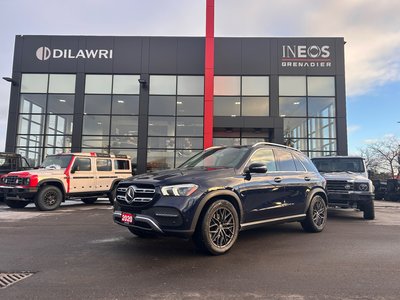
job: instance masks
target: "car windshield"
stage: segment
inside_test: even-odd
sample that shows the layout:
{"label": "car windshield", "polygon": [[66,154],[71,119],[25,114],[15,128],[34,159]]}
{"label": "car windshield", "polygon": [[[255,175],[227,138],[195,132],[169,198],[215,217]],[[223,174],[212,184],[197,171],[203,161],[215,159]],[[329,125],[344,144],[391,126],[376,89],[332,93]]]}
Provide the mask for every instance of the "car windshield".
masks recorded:
{"label": "car windshield", "polygon": [[16,167],[16,159],[14,158],[4,157],[0,157],[0,169],[11,169],[12,167]]}
{"label": "car windshield", "polygon": [[214,148],[201,152],[182,164],[179,168],[192,168],[196,167],[219,168],[236,168],[243,158],[248,151],[248,148],[242,147],[229,147],[227,148]]}
{"label": "car windshield", "polygon": [[52,169],[60,169],[67,168],[68,165],[72,157],[71,155],[55,155],[53,156],[47,156],[44,160],[40,166],[41,168]]}
{"label": "car windshield", "polygon": [[319,172],[325,173],[336,172],[350,172],[361,173],[365,171],[364,166],[363,159],[359,158],[317,158],[312,160]]}

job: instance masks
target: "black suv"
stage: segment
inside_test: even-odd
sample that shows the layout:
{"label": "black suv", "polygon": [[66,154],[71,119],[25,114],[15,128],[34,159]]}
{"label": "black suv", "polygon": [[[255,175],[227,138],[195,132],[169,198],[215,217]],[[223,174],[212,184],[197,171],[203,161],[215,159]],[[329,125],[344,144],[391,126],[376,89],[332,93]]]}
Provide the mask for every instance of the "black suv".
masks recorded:
{"label": "black suv", "polygon": [[309,232],[321,232],[325,226],[327,217],[327,198],[325,190],[325,180],[318,172],[314,165],[304,154],[292,148],[270,143],[258,143],[252,146],[222,147],[213,147],[203,151],[191,158],[177,169],[139,175],[123,181],[118,185],[113,217],[115,223],[126,227],[134,234],[140,237],[145,237],[157,234],[185,237],[193,237],[196,246],[215,255],[222,254],[229,250],[235,242],[240,230],[263,224],[299,221],[304,229]]}

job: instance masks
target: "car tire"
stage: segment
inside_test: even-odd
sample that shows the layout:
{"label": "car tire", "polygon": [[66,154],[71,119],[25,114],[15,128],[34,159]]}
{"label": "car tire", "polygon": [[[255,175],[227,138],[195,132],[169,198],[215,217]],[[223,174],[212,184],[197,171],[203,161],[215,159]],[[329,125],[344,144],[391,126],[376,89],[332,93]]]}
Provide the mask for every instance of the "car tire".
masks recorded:
{"label": "car tire", "polygon": [[363,215],[364,219],[369,220],[374,220],[375,218],[374,202],[373,201],[369,201],[371,202],[364,204],[363,209]]}
{"label": "car tire", "polygon": [[326,203],[322,197],[316,194],[311,200],[309,207],[307,211],[306,217],[301,223],[301,225],[306,232],[316,233],[317,232],[321,232],[324,228],[326,224],[327,216],[327,207]]}
{"label": "car tire", "polygon": [[113,205],[115,200],[116,196],[117,185],[114,185],[114,187],[112,189],[108,194],[108,198],[111,205]]}
{"label": "car tire", "polygon": [[96,202],[97,201],[97,197],[92,197],[88,198],[83,198],[81,199],[83,203],[84,202],[86,204],[92,204]]}
{"label": "car tire", "polygon": [[11,208],[18,209],[26,207],[29,203],[28,201],[14,200],[7,200],[7,199],[3,202],[7,203],[5,204]]}
{"label": "car tire", "polygon": [[57,209],[60,205],[63,199],[63,197],[62,193],[59,188],[55,187],[57,186],[48,185],[40,189],[35,198],[34,202],[37,209],[44,211],[49,211]]}
{"label": "car tire", "polygon": [[213,255],[220,255],[225,253],[231,249],[237,239],[239,231],[239,219],[238,214],[234,206],[229,201],[223,200],[217,200],[210,205],[206,210],[203,216],[199,220],[193,239],[195,244],[200,250],[205,251]]}
{"label": "car tire", "polygon": [[128,227],[128,230],[133,234],[138,237],[143,238],[155,238],[156,236],[156,234],[152,232],[148,232],[138,229],[130,227]]}

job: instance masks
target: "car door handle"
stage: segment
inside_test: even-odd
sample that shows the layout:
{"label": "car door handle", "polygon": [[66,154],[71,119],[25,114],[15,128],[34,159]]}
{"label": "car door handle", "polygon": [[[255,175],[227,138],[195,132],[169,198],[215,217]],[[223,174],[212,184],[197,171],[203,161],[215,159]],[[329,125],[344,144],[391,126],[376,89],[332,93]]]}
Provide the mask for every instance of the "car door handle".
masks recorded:
{"label": "car door handle", "polygon": [[275,176],[274,181],[278,183],[282,181],[282,178],[280,177],[276,177]]}
{"label": "car door handle", "polygon": [[305,181],[310,181],[311,179],[311,178],[307,176],[305,177],[304,178]]}

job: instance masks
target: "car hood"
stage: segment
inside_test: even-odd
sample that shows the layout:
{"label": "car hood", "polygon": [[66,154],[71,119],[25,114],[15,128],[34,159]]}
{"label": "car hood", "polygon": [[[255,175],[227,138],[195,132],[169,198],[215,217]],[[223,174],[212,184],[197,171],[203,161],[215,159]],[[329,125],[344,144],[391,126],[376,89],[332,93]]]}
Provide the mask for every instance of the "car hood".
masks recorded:
{"label": "car hood", "polygon": [[323,173],[321,171],[321,175],[327,180],[338,180],[357,181],[368,181],[368,180],[363,173],[342,172],[337,172]]}
{"label": "car hood", "polygon": [[211,181],[216,180],[222,178],[227,178],[236,174],[233,168],[212,168],[198,167],[200,168],[180,169],[175,169],[143,174],[132,177],[126,181],[132,182],[151,183],[149,184],[159,185],[183,183],[196,183],[200,181]]}
{"label": "car hood", "polygon": [[39,177],[47,177],[51,176],[60,175],[64,174],[65,169],[48,169],[42,168],[44,169],[34,169],[21,171],[13,172],[10,173],[6,176],[10,176],[27,177],[32,175],[36,175]]}

